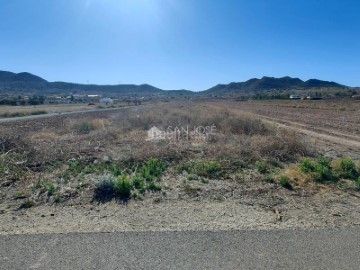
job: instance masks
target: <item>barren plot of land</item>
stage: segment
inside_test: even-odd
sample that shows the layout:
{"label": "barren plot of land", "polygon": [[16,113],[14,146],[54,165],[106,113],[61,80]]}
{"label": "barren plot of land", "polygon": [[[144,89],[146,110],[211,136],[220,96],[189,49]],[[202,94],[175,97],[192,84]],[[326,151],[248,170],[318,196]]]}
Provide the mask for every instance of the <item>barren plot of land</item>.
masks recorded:
{"label": "barren plot of land", "polygon": [[317,139],[314,143],[314,145],[327,149],[334,147],[336,151],[342,154],[350,154],[353,158],[360,159],[360,103],[353,101],[342,102],[320,101],[298,101],[258,101],[230,103],[228,106],[237,111],[245,111],[258,116],[266,121],[278,123],[282,126],[287,127],[310,136]]}
{"label": "barren plot of land", "polygon": [[158,231],[181,230],[221,230],[245,228],[270,228],[360,225],[360,179],[359,163],[348,158],[327,158],[318,155],[312,144],[296,131],[264,122],[257,117],[239,111],[227,103],[210,103],[174,102],[155,104],[109,111],[88,112],[1,123],[0,140],[0,230],[2,234],[25,233],[93,231]]}

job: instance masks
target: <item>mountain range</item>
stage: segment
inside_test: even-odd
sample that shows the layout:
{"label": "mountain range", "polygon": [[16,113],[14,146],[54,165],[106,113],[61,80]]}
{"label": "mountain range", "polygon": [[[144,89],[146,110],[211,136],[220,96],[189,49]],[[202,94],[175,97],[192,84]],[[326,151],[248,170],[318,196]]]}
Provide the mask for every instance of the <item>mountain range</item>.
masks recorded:
{"label": "mountain range", "polygon": [[194,92],[187,90],[165,90],[146,84],[139,85],[131,84],[107,85],[84,84],[61,82],[50,82],[40,77],[27,72],[18,73],[14,73],[7,71],[0,71],[0,93],[14,93],[19,94],[23,93],[30,94],[41,94],[82,93],[92,94],[123,95],[214,95],[226,95],[230,93],[251,93],[265,91],[269,91],[301,89],[307,90],[317,88],[335,88],[348,89],[349,87],[334,82],[312,79],[305,81],[298,78],[284,77],[280,78],[268,77],[263,77],[260,79],[254,78],[244,82],[234,82],[227,84],[219,84],[206,90],[198,92]]}

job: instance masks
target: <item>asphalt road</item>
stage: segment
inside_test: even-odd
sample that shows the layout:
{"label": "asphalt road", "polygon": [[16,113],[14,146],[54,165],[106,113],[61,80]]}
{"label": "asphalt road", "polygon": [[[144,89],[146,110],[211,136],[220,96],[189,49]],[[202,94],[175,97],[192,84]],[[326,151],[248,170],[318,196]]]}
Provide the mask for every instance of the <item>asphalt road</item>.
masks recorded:
{"label": "asphalt road", "polygon": [[288,269],[327,269],[360,269],[360,227],[354,228],[306,230],[279,230],[263,231],[255,230],[208,232],[152,232],[130,233],[90,233],[34,235],[0,236],[0,269],[102,269]]}

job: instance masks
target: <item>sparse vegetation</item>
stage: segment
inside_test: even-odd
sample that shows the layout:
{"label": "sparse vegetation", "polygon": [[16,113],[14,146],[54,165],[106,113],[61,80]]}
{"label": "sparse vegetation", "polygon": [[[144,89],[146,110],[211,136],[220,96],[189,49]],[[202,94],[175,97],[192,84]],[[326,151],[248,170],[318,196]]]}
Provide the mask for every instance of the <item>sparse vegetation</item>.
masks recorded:
{"label": "sparse vegetation", "polygon": [[191,161],[193,162],[188,162],[179,166],[178,165],[177,171],[180,172],[185,171],[190,174],[189,176],[191,180],[199,179],[198,178],[199,176],[211,178],[218,176],[220,171],[221,171],[221,167],[217,161],[197,161],[199,162]]}
{"label": "sparse vegetation", "polygon": [[81,134],[87,134],[91,132],[91,131],[95,129],[95,128],[92,123],[86,122],[84,122],[80,124],[77,127],[77,132],[79,132]]}
{"label": "sparse vegetation", "polygon": [[19,206],[19,209],[25,209],[33,207],[35,205],[34,202],[30,200],[27,200]]}
{"label": "sparse vegetation", "polygon": [[267,164],[261,161],[256,161],[256,163],[255,164],[257,169],[260,173],[264,174],[266,173],[268,169],[267,168]]}
{"label": "sparse vegetation", "polygon": [[0,115],[0,119],[1,117],[3,118],[20,117],[35,115],[38,115],[47,114],[47,111],[43,110],[34,110],[36,111],[32,111],[14,112],[9,112],[1,113]]}
{"label": "sparse vegetation", "polygon": [[114,186],[116,194],[120,196],[120,197],[124,199],[128,199],[129,198],[131,194],[131,190],[133,189],[133,185],[132,180],[125,176],[119,176],[117,180],[115,181]]}
{"label": "sparse vegetation", "polygon": [[342,158],[336,162],[335,161],[334,170],[337,173],[340,178],[352,179],[356,179],[359,173],[357,172],[355,163],[354,162],[351,158]]}
{"label": "sparse vegetation", "polygon": [[94,199],[99,202],[106,202],[112,200],[115,193],[114,177],[105,175],[100,178],[95,184],[95,186]]}
{"label": "sparse vegetation", "polygon": [[185,193],[186,194],[191,196],[192,195],[196,195],[201,189],[197,187],[193,187],[192,185],[188,184],[184,184],[183,186],[183,190]]}
{"label": "sparse vegetation", "polygon": [[265,181],[269,183],[274,183],[275,181],[274,176],[272,174],[268,174],[267,176],[266,174]]}
{"label": "sparse vegetation", "polygon": [[[244,171],[254,172],[254,168],[263,175],[262,179],[270,183],[276,182],[287,188],[296,187],[298,181],[291,176],[285,181],[282,177],[278,178],[291,163],[297,162],[303,157],[309,156],[308,148],[297,134],[269,125],[255,117],[226,108],[222,104],[190,105],[186,103],[171,103],[159,106],[153,105],[134,111],[111,112],[103,111],[95,115],[69,116],[59,116],[57,121],[47,118],[42,119],[42,125],[26,124],[26,129],[5,124],[0,139],[0,167],[1,181],[8,186],[18,180],[12,199],[19,188],[27,198],[19,197],[19,201],[33,197],[36,204],[66,202],[69,198],[81,200],[81,196],[87,197],[93,195],[94,201],[105,202],[115,199],[145,199],[162,190],[171,193],[178,189],[188,195],[203,194],[213,194],[209,189],[223,181],[234,179],[234,175],[241,175],[241,180],[235,182],[239,184],[249,180]],[[304,158],[300,164],[300,173],[319,183],[333,182],[339,178],[350,178],[355,180],[359,175],[353,160],[343,159],[338,162],[323,158],[316,159]],[[166,140],[150,141],[146,140],[146,130],[154,125],[163,130],[170,126],[179,126],[216,125],[216,133],[201,140],[188,140],[170,141]],[[178,177],[185,177],[185,181],[191,181],[177,188],[167,183]],[[21,184],[24,179],[30,183],[27,188]],[[48,127],[45,132],[41,125]],[[22,136],[16,136],[14,131]],[[160,192],[155,196],[162,196]],[[163,177],[166,170],[167,176]]]}
{"label": "sparse vegetation", "polygon": [[281,176],[280,177],[279,182],[280,186],[281,186],[287,189],[292,189],[292,186],[289,178],[283,175]]}

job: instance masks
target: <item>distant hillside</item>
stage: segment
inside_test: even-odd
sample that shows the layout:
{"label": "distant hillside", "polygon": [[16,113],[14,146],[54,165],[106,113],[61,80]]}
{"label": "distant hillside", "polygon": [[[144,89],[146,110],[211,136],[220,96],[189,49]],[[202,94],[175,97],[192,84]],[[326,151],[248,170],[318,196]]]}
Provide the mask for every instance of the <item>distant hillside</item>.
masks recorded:
{"label": "distant hillside", "polygon": [[132,84],[110,85],[93,85],[59,82],[49,82],[35,75],[25,72],[16,74],[11,72],[4,71],[0,71],[0,92],[12,93],[43,94],[81,93],[91,94],[122,95],[147,95],[163,93],[165,91],[147,84],[137,85]]}
{"label": "distant hillside", "polygon": [[37,76],[26,72],[18,73],[14,73],[6,71],[0,71],[0,82],[2,83],[21,82],[41,83],[47,82],[47,81]]}
{"label": "distant hillside", "polygon": [[313,79],[306,81],[302,81],[301,79],[288,77],[277,78],[271,77],[264,77],[259,79],[254,78],[244,82],[235,82],[227,84],[219,84],[207,90],[200,92],[206,94],[223,94],[231,92],[235,93],[248,92],[253,92],[269,90],[275,90],[298,89],[325,88],[342,88],[347,87],[334,82],[324,81]]}
{"label": "distant hillside", "polygon": [[266,77],[259,79],[255,78],[244,82],[235,82],[228,84],[219,84],[207,90],[199,92],[194,92],[187,90],[163,90],[147,84],[138,85],[132,84],[106,85],[82,84],[62,82],[49,82],[38,76],[26,72],[18,73],[18,74],[6,71],[0,71],[0,93],[27,94],[47,95],[56,94],[68,94],[72,93],[93,94],[120,96],[142,96],[157,95],[173,97],[208,96],[216,95],[225,97],[234,94],[240,96],[244,94],[248,96],[264,91],[276,92],[278,90],[295,90],[323,88],[348,89],[348,87],[334,82],[324,81],[313,79],[307,81],[303,81],[297,78],[285,77],[280,78]]}

